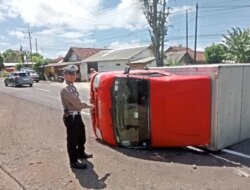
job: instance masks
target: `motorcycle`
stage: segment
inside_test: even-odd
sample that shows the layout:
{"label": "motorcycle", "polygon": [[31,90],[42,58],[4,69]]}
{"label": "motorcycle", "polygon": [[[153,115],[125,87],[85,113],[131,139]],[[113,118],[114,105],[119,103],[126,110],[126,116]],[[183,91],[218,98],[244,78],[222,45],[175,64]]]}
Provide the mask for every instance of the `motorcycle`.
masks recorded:
{"label": "motorcycle", "polygon": [[64,77],[63,76],[59,76],[58,78],[58,82],[61,83],[65,82],[64,81]]}

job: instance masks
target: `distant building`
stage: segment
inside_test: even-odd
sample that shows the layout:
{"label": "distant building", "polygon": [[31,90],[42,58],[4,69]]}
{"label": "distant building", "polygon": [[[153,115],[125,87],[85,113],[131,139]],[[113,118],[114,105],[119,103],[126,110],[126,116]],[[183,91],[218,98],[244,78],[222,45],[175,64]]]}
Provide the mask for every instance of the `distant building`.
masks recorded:
{"label": "distant building", "polygon": [[[16,70],[16,65],[21,63],[4,63],[4,68],[7,72],[11,72]],[[30,62],[25,62],[23,63],[24,67],[31,67],[32,65],[32,63]]]}
{"label": "distant building", "polygon": [[[186,49],[187,48],[177,47],[169,47],[165,52],[165,56],[164,65],[170,66],[173,65],[185,65],[194,64],[194,51],[191,49],[189,47],[187,52]],[[197,51],[196,54],[196,64],[205,64],[205,52],[199,51]]]}
{"label": "distant building", "polygon": [[48,60],[48,64],[57,63],[62,63],[64,59],[64,57],[60,56],[58,58],[50,60]]}
{"label": "distant building", "polygon": [[[82,81],[82,75],[81,66],[80,68],[81,61],[94,54],[105,49],[93,48],[83,48],[71,47],[64,58],[62,60],[62,57],[50,61],[49,64],[45,66],[45,77],[48,78],[48,75],[53,75],[53,79],[57,80],[59,76],[61,76],[63,75],[62,68],[66,66],[71,64],[76,65],[79,67],[79,70],[77,74],[77,81]],[[50,63],[54,61],[56,63]]]}
{"label": "distant building", "polygon": [[107,71],[124,70],[125,65],[126,66],[130,66],[132,70],[133,69],[142,69],[146,66],[156,66],[155,61],[155,57],[154,57],[152,49],[148,46],[145,46],[141,47],[135,47],[123,49],[107,50],[101,51],[86,59],[82,62],[86,63],[85,67],[95,67],[97,71],[102,72]]}

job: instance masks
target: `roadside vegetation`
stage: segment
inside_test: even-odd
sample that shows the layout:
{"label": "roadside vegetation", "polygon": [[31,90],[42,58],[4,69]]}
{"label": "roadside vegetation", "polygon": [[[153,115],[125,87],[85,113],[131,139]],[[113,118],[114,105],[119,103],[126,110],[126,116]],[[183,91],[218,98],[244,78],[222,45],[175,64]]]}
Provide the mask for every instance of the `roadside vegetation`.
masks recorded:
{"label": "roadside vegetation", "polygon": [[248,29],[242,29],[238,27],[237,28],[233,28],[230,30],[228,30],[226,35],[223,35],[223,40],[218,44],[213,44],[205,49],[205,53],[206,63],[210,64],[211,63],[234,62],[232,63],[249,63],[250,61],[250,30]]}

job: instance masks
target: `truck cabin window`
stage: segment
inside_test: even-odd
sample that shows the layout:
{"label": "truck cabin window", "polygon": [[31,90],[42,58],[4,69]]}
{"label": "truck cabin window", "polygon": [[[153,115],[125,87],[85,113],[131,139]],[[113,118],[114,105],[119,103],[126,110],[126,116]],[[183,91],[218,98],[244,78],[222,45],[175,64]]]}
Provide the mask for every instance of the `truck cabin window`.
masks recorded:
{"label": "truck cabin window", "polygon": [[112,92],[112,102],[113,124],[117,142],[119,145],[128,147],[139,146],[148,146],[150,143],[150,133],[149,100],[149,82],[148,80],[132,78],[117,78],[114,82]]}

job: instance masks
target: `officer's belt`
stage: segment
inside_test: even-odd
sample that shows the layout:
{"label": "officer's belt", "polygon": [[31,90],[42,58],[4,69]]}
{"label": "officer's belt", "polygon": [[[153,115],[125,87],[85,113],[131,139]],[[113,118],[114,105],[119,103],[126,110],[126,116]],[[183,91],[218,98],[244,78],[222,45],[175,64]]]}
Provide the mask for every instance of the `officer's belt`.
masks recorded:
{"label": "officer's belt", "polygon": [[80,112],[76,111],[68,111],[67,114],[70,115],[74,115],[72,116],[76,115],[80,115]]}

